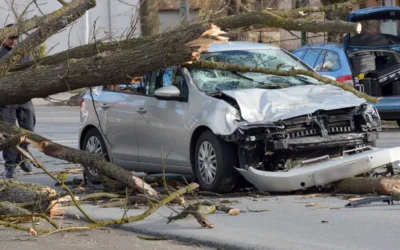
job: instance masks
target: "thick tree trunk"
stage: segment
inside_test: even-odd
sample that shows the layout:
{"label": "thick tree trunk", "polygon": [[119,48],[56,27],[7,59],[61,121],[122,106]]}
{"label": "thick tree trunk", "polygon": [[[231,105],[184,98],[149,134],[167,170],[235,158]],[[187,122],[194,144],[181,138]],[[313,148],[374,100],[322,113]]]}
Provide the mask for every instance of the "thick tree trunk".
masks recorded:
{"label": "thick tree trunk", "polygon": [[364,194],[387,195],[391,195],[399,200],[400,196],[400,179],[384,178],[351,178],[345,179],[336,183],[335,186],[337,190],[344,193],[359,194]]}
{"label": "thick tree trunk", "polygon": [[35,32],[22,42],[14,49],[13,48],[13,53],[0,59],[0,76],[5,76],[9,69],[10,69],[16,65],[23,57],[29,54],[31,50],[32,50],[44,42],[55,33],[64,28],[70,23],[76,20],[82,16],[86,11],[96,6],[96,0],[81,0],[82,3],[66,12],[62,15],[56,18],[52,21],[38,28]]}
{"label": "thick tree trunk", "polygon": [[120,181],[127,185],[127,186],[140,192],[153,197],[157,197],[157,193],[151,186],[144,182],[139,178],[135,176],[130,172],[115,165],[107,161],[102,157],[93,154],[88,152],[60,145],[32,132],[16,127],[0,121],[0,132],[11,134],[23,131],[24,132],[29,143],[40,150],[45,154],[52,157],[87,166],[97,169],[100,173]]}
{"label": "thick tree trunk", "polygon": [[153,70],[198,59],[201,53],[206,51],[211,44],[217,41],[224,42],[228,39],[218,36],[222,34],[218,27],[208,24],[197,24],[183,29],[171,36],[151,42],[138,47],[137,49],[111,53],[101,53],[94,57],[80,60],[69,60],[67,64],[52,67],[34,68],[21,72],[13,73],[6,77],[0,78],[0,84],[2,87],[0,94],[0,105],[23,103],[35,97],[46,97],[53,94],[85,87],[96,86],[107,84],[114,84],[131,80],[128,76],[137,76]]}
{"label": "thick tree trunk", "polygon": [[[343,32],[356,33],[358,25],[354,23],[350,23],[341,21],[317,21],[293,20],[289,18],[283,18],[269,11],[263,11],[261,12],[252,12],[244,14],[231,16],[215,19],[200,23],[190,25],[158,35],[143,38],[131,39],[122,41],[106,43],[98,43],[80,46],[36,61],[36,63],[29,63],[16,67],[15,70],[21,70],[38,63],[45,65],[54,65],[62,63],[70,59],[80,59],[94,56],[99,53],[108,51],[113,52],[127,50],[138,49],[142,45],[148,45],[158,43],[164,46],[166,45],[173,46],[173,44],[164,43],[161,41],[173,41],[177,38],[184,40],[178,44],[181,45],[199,36],[204,33],[206,29],[199,29],[199,27],[209,27],[213,24],[217,26],[224,31],[231,31],[243,28],[251,29],[253,27],[273,27],[296,31],[317,32],[322,32],[326,31],[335,32]],[[154,51],[147,51],[156,53],[165,48],[160,46]],[[185,37],[188,33],[191,36]],[[143,49],[147,49],[145,46]]]}
{"label": "thick tree trunk", "polygon": [[140,15],[141,29],[141,33],[143,37],[146,37],[158,34],[161,32],[161,25],[159,16],[158,12],[158,8],[159,0],[142,0],[140,6]]}
{"label": "thick tree trunk", "polygon": [[47,199],[47,198],[55,196],[57,194],[55,190],[48,187],[37,184],[32,184],[23,182],[15,181],[0,181],[0,201],[6,201],[14,203],[27,203],[34,202]]}

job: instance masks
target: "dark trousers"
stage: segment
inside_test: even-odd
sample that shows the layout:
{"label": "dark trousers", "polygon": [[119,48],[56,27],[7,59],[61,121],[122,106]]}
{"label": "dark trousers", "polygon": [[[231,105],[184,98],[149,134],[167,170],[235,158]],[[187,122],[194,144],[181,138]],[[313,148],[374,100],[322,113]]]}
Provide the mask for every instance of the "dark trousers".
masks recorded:
{"label": "dark trousers", "polygon": [[[18,125],[22,128],[28,130],[33,131],[36,123],[35,110],[32,102],[30,101],[24,104],[10,105],[0,107],[0,120],[13,125],[15,127],[18,120]],[[5,162],[5,166],[13,166],[19,164],[21,161],[21,157],[15,149],[7,149],[3,151],[3,158]],[[25,142],[20,145],[20,147],[27,149],[28,143]]]}

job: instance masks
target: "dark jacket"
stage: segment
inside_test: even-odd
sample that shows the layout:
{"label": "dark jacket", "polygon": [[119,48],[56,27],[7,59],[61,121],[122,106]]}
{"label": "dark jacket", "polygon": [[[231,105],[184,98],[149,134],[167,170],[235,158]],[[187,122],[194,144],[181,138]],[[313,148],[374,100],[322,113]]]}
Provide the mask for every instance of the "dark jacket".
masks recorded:
{"label": "dark jacket", "polygon": [[[3,57],[7,55],[12,54],[12,50],[5,46],[2,46],[0,52],[0,60]],[[18,64],[22,64],[26,62],[33,61],[34,59],[31,53],[30,53],[23,58],[21,60]]]}

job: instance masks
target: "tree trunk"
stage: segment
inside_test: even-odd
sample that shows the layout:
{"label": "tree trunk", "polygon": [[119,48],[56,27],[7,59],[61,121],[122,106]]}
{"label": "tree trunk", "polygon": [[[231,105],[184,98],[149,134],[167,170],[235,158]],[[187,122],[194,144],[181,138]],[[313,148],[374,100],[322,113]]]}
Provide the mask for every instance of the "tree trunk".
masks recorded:
{"label": "tree trunk", "polygon": [[158,10],[158,1],[160,0],[142,0],[141,4],[140,5],[140,15],[141,29],[141,33],[143,37],[146,37],[158,34],[161,32],[161,27],[159,15]]}
{"label": "tree trunk", "polygon": [[70,23],[76,20],[82,16],[87,10],[92,8],[96,6],[96,0],[82,0],[83,2],[79,5],[74,8],[70,9],[62,15],[56,18],[50,22],[44,25],[39,28],[31,35],[17,46],[12,52],[12,54],[6,56],[0,59],[0,76],[5,76],[9,69],[10,69],[16,65],[23,57],[29,54],[31,50],[42,44],[44,42],[55,33],[64,28]]}
{"label": "tree trunk", "polygon": [[34,202],[47,199],[47,198],[55,196],[57,194],[55,190],[49,187],[40,185],[38,184],[34,184],[16,181],[0,181],[0,201],[6,201],[14,203],[27,203]]}
{"label": "tree trunk", "polygon": [[110,53],[102,53],[90,58],[79,60],[69,60],[67,64],[56,66],[39,68],[37,67],[21,72],[13,73],[6,77],[0,78],[0,84],[2,87],[0,94],[0,105],[23,103],[35,97],[46,97],[53,94],[78,89],[84,87],[97,86],[107,84],[114,84],[132,80],[128,77],[142,75],[146,72],[198,59],[201,53],[206,51],[212,42],[218,41],[223,42],[227,39],[219,36],[221,33],[220,29],[210,24],[197,24],[186,27],[173,35],[144,44],[136,49]]}
{"label": "tree trunk", "polygon": [[335,186],[337,190],[344,193],[359,194],[365,194],[386,195],[391,195],[396,198],[400,198],[400,179],[385,178],[379,177],[381,178],[363,178],[350,178],[342,180],[336,183]]}
{"label": "tree trunk", "polygon": [[[168,41],[178,41],[180,46],[191,40],[201,36],[208,28],[214,24],[224,31],[232,31],[243,28],[250,29],[253,27],[274,27],[288,30],[312,32],[323,32],[327,31],[334,32],[341,32],[356,33],[358,25],[355,23],[351,23],[340,21],[318,21],[294,20],[287,18],[283,18],[269,11],[264,11],[260,12],[252,12],[244,14],[231,16],[210,20],[200,23],[193,24],[158,35],[149,37],[125,40],[116,42],[90,44],[81,46],[50,56],[44,58],[35,62],[27,63],[17,67],[13,71],[21,70],[39,63],[43,65],[53,65],[60,64],[70,59],[80,59],[94,56],[99,53],[108,51],[113,52],[127,50],[137,49],[142,45],[148,45],[158,43],[163,46],[155,47],[155,51],[148,51],[151,53],[156,53],[162,51],[165,45],[174,46],[170,43],[163,43],[163,40]],[[176,38],[183,39],[182,43]],[[162,58],[161,56],[153,59]],[[134,57],[135,61],[139,61]],[[190,34],[190,36],[184,36]]]}
{"label": "tree trunk", "polygon": [[112,178],[119,180],[129,187],[140,192],[153,197],[157,197],[157,193],[151,186],[144,182],[139,178],[135,176],[130,172],[115,165],[107,161],[102,156],[97,156],[91,153],[84,151],[68,147],[55,143],[30,131],[24,130],[18,127],[12,126],[4,122],[0,121],[0,131],[11,134],[13,133],[24,132],[29,143],[33,146],[37,148],[45,154],[52,157],[87,166],[97,169],[100,173]]}

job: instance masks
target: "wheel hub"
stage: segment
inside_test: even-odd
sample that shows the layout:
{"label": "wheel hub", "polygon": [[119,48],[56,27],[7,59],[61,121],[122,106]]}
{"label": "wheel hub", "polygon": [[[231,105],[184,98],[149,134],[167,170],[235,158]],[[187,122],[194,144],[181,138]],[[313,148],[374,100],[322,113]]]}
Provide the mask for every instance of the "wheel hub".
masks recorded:
{"label": "wheel hub", "polygon": [[217,166],[216,155],[215,151],[211,143],[207,141],[204,141],[200,146],[198,157],[198,163],[200,175],[201,179],[207,184],[212,184],[214,181],[216,177]]}

